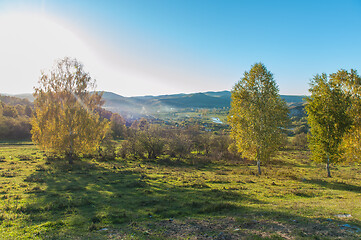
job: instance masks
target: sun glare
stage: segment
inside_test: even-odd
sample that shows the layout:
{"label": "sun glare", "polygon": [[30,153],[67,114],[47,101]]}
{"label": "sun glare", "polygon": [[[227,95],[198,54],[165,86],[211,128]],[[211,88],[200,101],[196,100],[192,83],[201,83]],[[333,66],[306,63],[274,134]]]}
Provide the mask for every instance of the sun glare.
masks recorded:
{"label": "sun glare", "polygon": [[1,82],[10,85],[15,80],[22,85],[13,84],[11,91],[20,93],[24,89],[29,89],[34,86],[40,74],[40,70],[49,68],[53,64],[54,60],[65,56],[74,57],[80,59],[92,59],[91,52],[87,46],[74,32],[46,16],[27,13],[18,13],[14,14],[8,14],[0,15],[0,54]]}

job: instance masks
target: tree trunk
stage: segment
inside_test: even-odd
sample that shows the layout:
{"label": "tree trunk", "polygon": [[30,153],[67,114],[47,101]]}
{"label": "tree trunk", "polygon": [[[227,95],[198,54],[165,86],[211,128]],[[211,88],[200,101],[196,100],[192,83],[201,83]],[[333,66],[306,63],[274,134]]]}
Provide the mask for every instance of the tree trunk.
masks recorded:
{"label": "tree trunk", "polygon": [[72,154],[69,154],[68,156],[68,160],[69,164],[73,164],[73,158]]}
{"label": "tree trunk", "polygon": [[330,169],[330,165],[329,158],[328,156],[326,166],[327,173],[327,177],[331,177]]}
{"label": "tree trunk", "polygon": [[66,153],[66,157],[67,159],[69,164],[73,164],[74,160],[73,162],[74,159],[73,158],[73,153],[72,152],[68,152]]}
{"label": "tree trunk", "polygon": [[73,140],[74,142],[73,137],[73,133],[72,128],[70,123],[69,127],[70,125],[69,129],[70,143],[70,150],[68,154],[67,153],[68,157],[69,164],[73,164],[73,144],[74,146]]}
{"label": "tree trunk", "polygon": [[257,160],[258,174],[261,175],[261,168],[260,163],[260,159],[257,159]]}

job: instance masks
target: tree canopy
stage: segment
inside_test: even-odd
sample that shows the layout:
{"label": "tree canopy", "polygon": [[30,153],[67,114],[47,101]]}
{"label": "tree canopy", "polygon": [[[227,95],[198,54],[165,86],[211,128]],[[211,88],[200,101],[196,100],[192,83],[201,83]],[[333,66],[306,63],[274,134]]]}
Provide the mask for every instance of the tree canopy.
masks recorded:
{"label": "tree canopy", "polygon": [[356,70],[352,69],[348,71],[342,69],[335,73],[330,75],[332,79],[342,85],[342,89],[347,97],[349,98],[349,102],[350,106],[347,110],[348,120],[351,121],[351,126],[345,134],[344,138],[341,145],[341,149],[344,155],[345,160],[352,161],[356,161],[361,162],[361,104],[361,77],[358,75]]}
{"label": "tree canopy", "polygon": [[101,94],[95,92],[95,81],[83,70],[83,65],[75,59],[65,58],[58,61],[50,73],[42,72],[39,82],[39,86],[35,88],[34,115],[32,119],[32,139],[40,148],[58,154],[62,154],[68,157],[70,163],[72,163],[72,157],[78,154],[94,152],[99,146],[109,128],[109,124],[107,120],[101,119],[95,110],[100,107],[103,103]]}
{"label": "tree canopy", "polygon": [[330,163],[336,163],[342,160],[341,156],[342,152],[340,146],[345,135],[352,123],[351,116],[347,113],[350,105],[350,99],[343,89],[343,83],[338,79],[337,75],[330,75],[330,79],[325,73],[320,75],[316,75],[311,82],[311,89],[310,87],[311,96],[307,98],[306,110],[308,115],[308,123],[310,127],[310,133],[308,137],[309,141],[309,146],[312,153],[312,159],[315,161],[326,163],[327,176],[331,178],[330,169]]}
{"label": "tree canopy", "polygon": [[228,119],[231,127],[231,135],[235,142],[237,149],[243,156],[257,161],[259,175],[261,172],[260,163],[269,160],[271,156],[278,148],[282,142],[284,136],[282,131],[287,125],[289,120],[288,115],[288,109],[284,100],[280,97],[278,87],[273,78],[273,74],[267,70],[265,66],[261,63],[255,63],[249,72],[245,72],[243,77],[233,88],[231,92],[232,101],[231,102],[231,107]]}

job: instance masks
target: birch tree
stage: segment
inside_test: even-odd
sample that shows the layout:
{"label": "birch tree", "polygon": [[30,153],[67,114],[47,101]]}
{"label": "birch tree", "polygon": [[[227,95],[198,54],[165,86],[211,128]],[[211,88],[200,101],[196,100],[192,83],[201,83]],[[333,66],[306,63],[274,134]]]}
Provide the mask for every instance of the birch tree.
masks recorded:
{"label": "birch tree", "polygon": [[94,111],[103,104],[101,94],[95,92],[95,81],[83,69],[83,65],[75,59],[65,58],[58,61],[52,70],[48,73],[42,72],[39,82],[39,86],[35,88],[34,115],[31,121],[32,127],[32,140],[36,144],[43,150],[66,156],[71,164],[73,160],[74,155],[85,153],[90,153],[96,151],[107,132],[110,124],[105,120],[100,119],[99,115]]}
{"label": "birch tree", "polygon": [[245,72],[243,77],[233,88],[231,92],[231,108],[228,118],[231,128],[231,136],[235,141],[236,147],[243,157],[256,160],[259,174],[261,174],[261,162],[268,161],[277,150],[282,142],[284,135],[283,130],[287,125],[289,120],[288,115],[288,109],[284,100],[280,97],[278,87],[273,78],[273,74],[267,70],[265,66],[261,63],[255,63],[249,72]]}
{"label": "birch tree", "polygon": [[312,159],[317,162],[326,163],[327,176],[331,178],[330,165],[342,161],[342,152],[340,146],[346,133],[350,128],[352,122],[348,112],[350,104],[350,99],[343,89],[341,81],[337,80],[333,74],[329,79],[325,73],[320,75],[316,75],[311,82],[311,89],[310,87],[311,96],[307,98],[306,110],[308,115],[308,123],[310,127],[310,134],[308,135],[309,145],[312,155]]}
{"label": "birch tree", "polygon": [[342,69],[335,73],[330,75],[333,80],[342,86],[342,89],[347,97],[349,98],[349,102],[350,106],[348,107],[347,114],[349,117],[349,121],[351,121],[351,126],[346,132],[341,145],[341,149],[343,152],[345,159],[349,161],[354,161],[361,162],[361,103],[361,77],[358,75],[356,70],[352,69],[349,71]]}

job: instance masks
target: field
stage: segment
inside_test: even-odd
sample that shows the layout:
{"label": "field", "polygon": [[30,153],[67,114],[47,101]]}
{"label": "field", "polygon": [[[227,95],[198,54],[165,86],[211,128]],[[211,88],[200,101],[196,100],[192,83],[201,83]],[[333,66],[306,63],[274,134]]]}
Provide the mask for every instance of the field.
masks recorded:
{"label": "field", "polygon": [[278,157],[263,166],[264,175],[258,177],[254,162],[241,159],[229,162],[210,160],[203,156],[196,156],[190,159],[172,159],[165,157],[155,160],[143,160],[117,159],[113,161],[98,161],[94,159],[79,159],[71,166],[62,160],[49,158],[29,142],[0,143],[0,239],[7,239],[361,239],[361,167],[356,164],[332,167],[333,178],[326,178],[325,166],[312,163],[308,158],[309,152],[289,149],[281,151]]}

